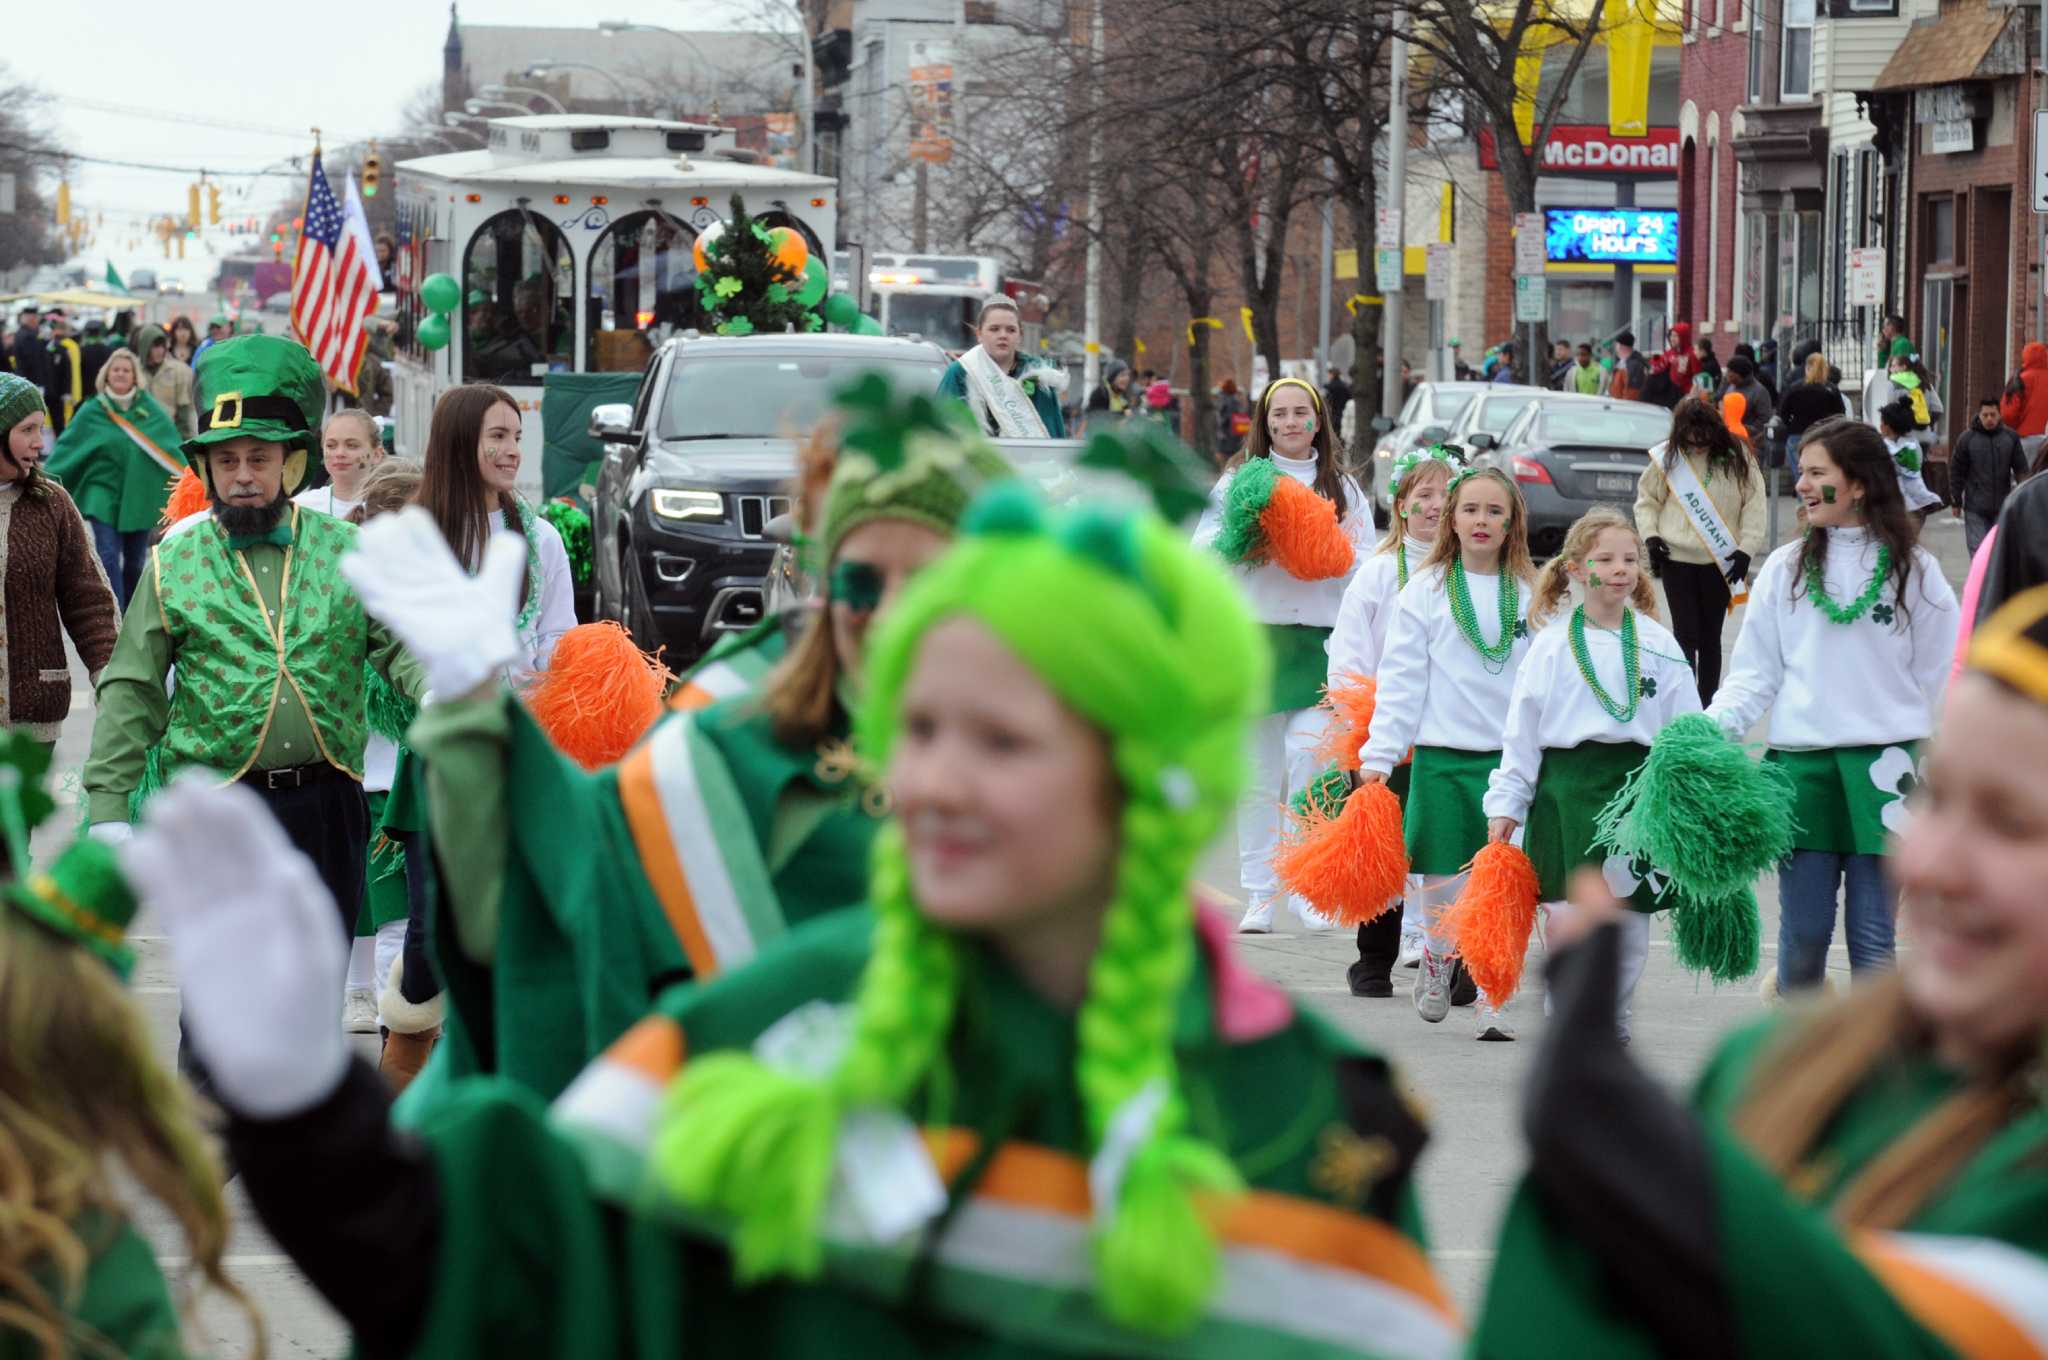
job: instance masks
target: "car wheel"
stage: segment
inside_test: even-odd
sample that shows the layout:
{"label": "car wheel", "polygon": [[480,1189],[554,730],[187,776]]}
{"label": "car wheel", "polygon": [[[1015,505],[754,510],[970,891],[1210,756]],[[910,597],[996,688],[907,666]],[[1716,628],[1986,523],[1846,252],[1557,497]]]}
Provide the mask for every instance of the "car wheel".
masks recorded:
{"label": "car wheel", "polygon": [[647,601],[644,584],[638,564],[629,553],[622,557],[621,566],[622,600],[619,620],[642,650],[651,652],[661,648],[665,640],[659,636],[652,610]]}

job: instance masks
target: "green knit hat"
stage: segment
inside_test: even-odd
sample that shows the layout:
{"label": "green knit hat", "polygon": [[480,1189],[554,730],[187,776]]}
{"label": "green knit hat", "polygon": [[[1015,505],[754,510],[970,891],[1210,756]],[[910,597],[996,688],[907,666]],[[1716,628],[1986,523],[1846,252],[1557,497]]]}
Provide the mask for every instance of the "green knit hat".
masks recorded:
{"label": "green knit hat", "polygon": [[288,338],[257,335],[231,338],[210,345],[200,360],[194,402],[198,412],[198,433],[183,442],[183,451],[196,472],[205,477],[202,459],[209,445],[242,436],[279,443],[296,452],[287,456],[285,490],[288,495],[305,486],[320,464],[319,431],[326,400],[325,380],[317,363],[304,346]]}
{"label": "green knit hat", "polygon": [[846,536],[856,527],[875,520],[900,519],[922,524],[950,537],[975,493],[983,487],[1014,476],[1014,470],[990,442],[976,431],[959,403],[938,401],[926,394],[900,395],[880,373],[869,373],[834,397],[845,421],[840,440],[841,451],[828,485],[820,529],[818,570],[829,568]]}
{"label": "green knit hat", "polygon": [[13,373],[0,372],[0,436],[4,436],[23,420],[36,413],[47,411],[42,393],[33,383]]}

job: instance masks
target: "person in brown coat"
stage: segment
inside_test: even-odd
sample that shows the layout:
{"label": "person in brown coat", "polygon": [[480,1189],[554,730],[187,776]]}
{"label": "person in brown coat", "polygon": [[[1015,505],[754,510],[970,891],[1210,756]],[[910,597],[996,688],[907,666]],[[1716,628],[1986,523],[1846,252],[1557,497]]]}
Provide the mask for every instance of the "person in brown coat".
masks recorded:
{"label": "person in brown coat", "polygon": [[4,592],[4,649],[0,649],[0,727],[21,731],[40,743],[54,744],[71,709],[71,677],[63,639],[68,634],[94,682],[111,657],[118,629],[119,610],[84,520],[63,487],[40,472],[46,414],[42,393],[29,380],[0,372],[0,592]]}

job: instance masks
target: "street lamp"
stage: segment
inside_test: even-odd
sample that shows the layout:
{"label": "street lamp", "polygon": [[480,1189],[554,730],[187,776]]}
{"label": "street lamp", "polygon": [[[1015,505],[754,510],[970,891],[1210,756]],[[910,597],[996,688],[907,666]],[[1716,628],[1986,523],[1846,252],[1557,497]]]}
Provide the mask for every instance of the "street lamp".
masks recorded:
{"label": "street lamp", "polygon": [[[636,112],[639,101],[617,75],[603,67],[588,63],[554,60],[550,59],[535,63],[522,72],[525,79],[540,79],[557,70],[585,70],[601,76],[610,83],[630,113]],[[649,82],[650,90],[656,88]]]}
{"label": "street lamp", "polygon": [[[802,0],[767,0],[773,4],[782,4],[798,18],[802,72],[797,111],[800,143],[806,161],[810,160],[811,125],[814,115],[813,104],[815,83],[810,29]],[[716,71],[690,38],[680,32],[662,26],[622,20],[603,20],[597,26],[603,33],[647,32],[665,34],[683,44],[706,72]]]}
{"label": "street lamp", "polygon": [[521,116],[531,116],[533,112],[530,107],[506,100],[490,100],[470,99],[465,102],[465,110],[471,114],[480,115],[485,108],[493,108],[509,110]]}
{"label": "street lamp", "polygon": [[551,94],[543,90],[497,84],[487,84],[480,89],[482,94],[499,98],[516,97],[526,99],[542,99],[552,106],[554,111],[559,114],[565,114],[569,111],[562,102]]}

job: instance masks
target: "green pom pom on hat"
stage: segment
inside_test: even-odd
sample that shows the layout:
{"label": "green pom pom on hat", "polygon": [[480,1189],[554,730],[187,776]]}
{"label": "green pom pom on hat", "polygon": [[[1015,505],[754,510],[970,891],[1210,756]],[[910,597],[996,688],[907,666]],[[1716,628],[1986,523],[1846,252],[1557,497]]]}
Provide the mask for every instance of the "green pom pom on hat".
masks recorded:
{"label": "green pom pom on hat", "polygon": [[862,524],[883,519],[908,520],[951,537],[978,491],[1016,476],[1013,467],[958,411],[957,403],[940,403],[927,393],[899,394],[880,373],[870,373],[839,393],[835,401],[842,414],[841,451],[827,488],[819,538],[823,557],[815,566],[821,569],[833,560],[847,535]]}
{"label": "green pom pom on hat", "polygon": [[134,967],[134,955],[125,938],[139,905],[120,867],[114,849],[102,842],[82,836],[65,849],[48,871],[35,872],[4,890],[10,906],[95,953],[125,981]]}
{"label": "green pom pom on hat", "polygon": [[42,393],[33,383],[13,373],[0,372],[0,437],[4,435],[30,416],[47,410]]}

